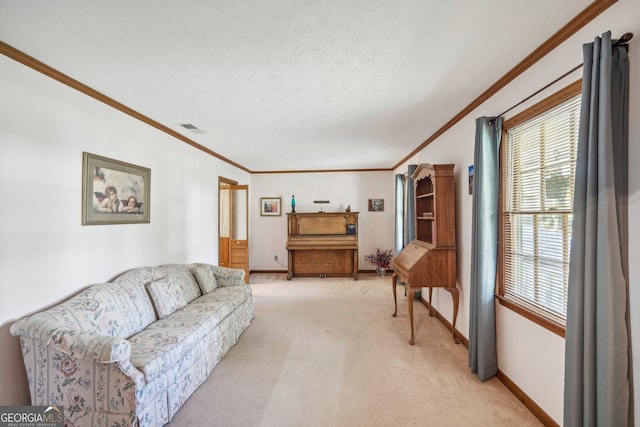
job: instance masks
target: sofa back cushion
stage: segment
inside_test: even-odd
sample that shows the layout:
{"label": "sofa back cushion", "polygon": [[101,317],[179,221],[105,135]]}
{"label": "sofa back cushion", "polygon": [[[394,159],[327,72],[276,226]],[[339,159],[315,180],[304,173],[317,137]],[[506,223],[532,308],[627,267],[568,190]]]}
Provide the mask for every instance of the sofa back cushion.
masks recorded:
{"label": "sofa back cushion", "polygon": [[[167,264],[154,267],[147,267],[135,269],[135,274],[131,273],[125,273],[127,281],[133,274],[134,280],[144,283],[157,314],[158,318],[163,318],[181,308],[201,295],[200,289],[193,274],[188,266],[183,264]],[[124,278],[121,277],[115,280],[121,280]]]}
{"label": "sofa back cushion", "polygon": [[209,293],[215,289],[219,286],[217,282],[216,277],[213,266],[209,265],[201,264],[198,265],[194,264],[192,268],[193,273],[203,294]]}
{"label": "sofa back cushion", "polygon": [[[193,263],[188,266],[196,277],[198,277],[195,270],[202,269],[201,272],[206,272],[204,276],[209,277],[215,277],[215,288],[230,286],[246,285],[244,279],[245,275],[245,271],[242,269],[226,267],[202,263]],[[198,278],[198,284],[203,288],[203,282],[202,284]],[[203,290],[203,293],[208,293]],[[208,286],[206,283],[204,286]],[[211,283],[209,286],[213,286]]]}
{"label": "sofa back cushion", "polygon": [[152,282],[147,285],[147,288],[159,318],[164,318],[187,305],[183,290],[178,283],[170,281],[166,277]]}
{"label": "sofa back cushion", "polygon": [[188,303],[201,296],[202,294],[197,282],[189,266],[185,264],[167,264],[156,267],[160,274],[160,278],[165,278],[170,285],[179,287],[183,298]]}
{"label": "sofa back cushion", "polygon": [[80,329],[89,333],[105,335],[121,338],[127,338],[143,329],[156,319],[153,307],[143,284],[129,285],[114,283],[107,283],[93,285],[66,301],[49,309],[33,315],[46,320],[59,322],[67,326]]}
{"label": "sofa back cushion", "polygon": [[193,274],[190,269],[189,265],[181,264],[167,264],[163,265],[150,267],[139,267],[128,271],[115,278],[113,281],[117,283],[141,284],[146,288],[158,315],[161,318],[182,307],[201,295],[200,289]]}

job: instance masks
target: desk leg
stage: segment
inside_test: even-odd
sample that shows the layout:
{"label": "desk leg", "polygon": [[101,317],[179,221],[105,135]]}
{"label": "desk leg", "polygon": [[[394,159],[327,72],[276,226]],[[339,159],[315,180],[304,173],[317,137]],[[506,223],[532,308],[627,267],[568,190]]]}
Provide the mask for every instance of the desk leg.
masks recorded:
{"label": "desk leg", "polygon": [[396,273],[393,273],[392,280],[392,289],[394,301],[394,312],[392,316],[395,317],[396,317],[397,313],[397,302],[396,289],[397,277]]}
{"label": "desk leg", "polygon": [[407,289],[407,295],[408,309],[409,317],[411,332],[411,336],[409,340],[409,345],[414,345],[415,340],[414,339],[414,328],[413,311],[413,307],[415,292],[413,288],[409,284],[405,284],[405,289]]}
{"label": "desk leg", "polygon": [[453,339],[455,344],[459,344],[459,341],[455,335],[455,329],[458,311],[459,305],[459,292],[457,287],[444,288],[451,293],[453,301],[453,314],[452,331]]}

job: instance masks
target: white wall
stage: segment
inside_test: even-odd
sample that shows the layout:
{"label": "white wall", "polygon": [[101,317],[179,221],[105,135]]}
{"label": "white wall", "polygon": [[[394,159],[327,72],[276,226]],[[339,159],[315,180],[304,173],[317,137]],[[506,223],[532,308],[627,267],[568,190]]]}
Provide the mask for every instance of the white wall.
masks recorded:
{"label": "white wall", "polygon": [[[249,174],[216,159],[149,126],[46,77],[4,56],[0,56],[0,181],[3,201],[0,212],[0,376],[0,405],[29,403],[28,388],[18,340],[9,334],[9,325],[18,318],[58,302],[90,284],[103,282],[132,267],[170,262],[217,262],[217,188],[219,175],[245,183],[250,181]],[[89,152],[151,168],[151,223],[146,224],[81,226],[82,151]]]}
{"label": "white wall", "polygon": [[[251,184],[250,262],[252,270],[287,270],[287,252],[285,246],[287,238],[287,218],[284,213],[291,212],[291,196],[296,195],[296,212],[318,212],[321,205],[313,204],[314,200],[330,200],[329,204],[323,205],[323,211],[328,212],[344,211],[346,207],[350,205],[352,212],[359,212],[359,270],[373,270],[374,267],[364,262],[364,256],[375,251],[376,247],[383,249],[394,249],[394,175],[390,170],[377,172],[338,172],[253,174]],[[276,217],[259,215],[260,197],[282,197],[283,216]],[[368,199],[384,199],[384,212],[368,212]],[[274,255],[278,255],[279,260],[274,262]]]}
{"label": "white wall", "polygon": [[[467,192],[467,167],[473,163],[473,148],[475,132],[475,118],[482,116],[494,116],[508,109],[582,62],[582,46],[610,29],[614,38],[631,31],[636,36],[630,45],[630,80],[629,203],[629,218],[630,300],[632,328],[632,341],[634,345],[634,373],[636,384],[640,384],[640,360],[638,348],[640,341],[640,277],[636,260],[640,259],[640,225],[632,219],[640,216],[640,168],[633,167],[640,162],[640,75],[637,71],[640,57],[640,21],[640,3],[635,0],[621,0],[482,105],[406,163],[455,163],[457,168],[456,177],[456,192],[458,263],[458,285],[461,290],[460,313],[458,319],[458,329],[468,338],[471,223],[471,197]],[[511,379],[552,418],[561,425],[563,412],[564,339],[497,304],[498,359],[499,369]],[[580,70],[505,115],[507,119],[581,77]],[[451,317],[451,299],[445,291],[434,292],[434,305],[444,316]],[[640,415],[640,386],[635,386],[635,413]],[[487,56],[490,61],[491,48],[486,45]]]}

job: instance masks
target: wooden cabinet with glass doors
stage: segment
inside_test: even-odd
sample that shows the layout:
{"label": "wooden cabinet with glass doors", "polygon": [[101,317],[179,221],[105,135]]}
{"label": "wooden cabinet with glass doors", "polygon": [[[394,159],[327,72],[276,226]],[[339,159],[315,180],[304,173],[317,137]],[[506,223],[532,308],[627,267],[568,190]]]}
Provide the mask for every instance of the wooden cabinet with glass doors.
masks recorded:
{"label": "wooden cabinet with glass doors", "polygon": [[453,295],[453,314],[452,331],[454,342],[458,343],[455,333],[455,328],[459,302],[459,294],[456,284],[457,279],[456,258],[454,170],[454,164],[420,164],[412,175],[415,193],[415,224],[416,238],[407,245],[397,256],[394,262],[394,272],[392,280],[395,310],[393,316],[397,314],[396,284],[398,280],[404,284],[407,292],[408,306],[411,334],[409,343],[414,344],[413,304],[415,293],[424,287],[429,288],[429,314],[432,315],[431,297],[433,287],[443,287]]}

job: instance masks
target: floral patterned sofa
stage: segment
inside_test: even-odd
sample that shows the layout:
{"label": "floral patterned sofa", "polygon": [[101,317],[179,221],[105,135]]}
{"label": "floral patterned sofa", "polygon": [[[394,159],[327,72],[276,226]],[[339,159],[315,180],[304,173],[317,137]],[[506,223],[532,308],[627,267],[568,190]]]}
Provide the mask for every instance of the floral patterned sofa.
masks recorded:
{"label": "floral patterned sofa", "polygon": [[251,288],[244,283],[244,271],[205,264],[171,265],[136,268],[124,273],[110,282],[91,286],[65,302],[17,321],[10,328],[11,333],[20,338],[29,383],[32,405],[59,405],[64,407],[65,426],[125,426],[130,425],[153,426],[167,424],[187,399],[206,379],[218,362],[235,343],[254,317]]}

